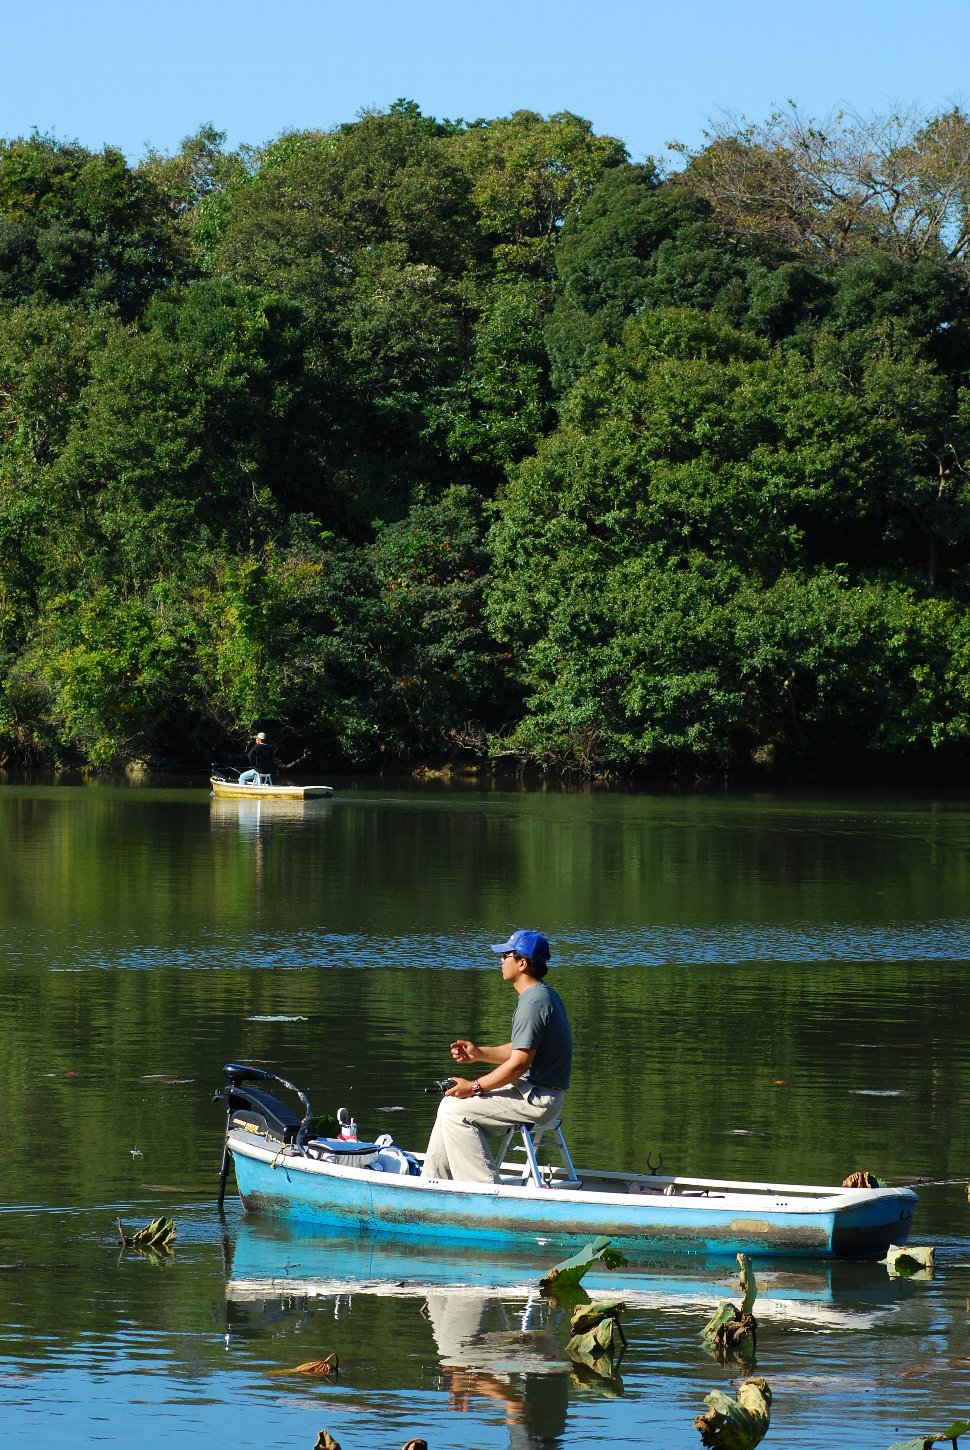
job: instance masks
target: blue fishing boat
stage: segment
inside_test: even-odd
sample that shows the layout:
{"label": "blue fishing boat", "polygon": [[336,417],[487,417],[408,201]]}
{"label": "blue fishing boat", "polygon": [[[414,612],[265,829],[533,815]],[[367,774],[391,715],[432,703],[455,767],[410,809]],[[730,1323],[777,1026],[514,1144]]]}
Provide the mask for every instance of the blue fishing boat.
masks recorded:
{"label": "blue fishing boat", "polygon": [[[404,1152],[385,1138],[369,1144],[352,1137],[314,1137],[311,1128],[313,1116],[307,1096],[290,1082],[257,1068],[231,1063],[223,1069],[228,1084],[217,1095],[228,1111],[219,1198],[221,1203],[231,1162],[243,1208],[343,1234],[375,1234],[469,1244],[572,1249],[603,1235],[624,1250],[688,1254],[877,1259],[908,1239],[917,1196],[908,1186],[861,1187],[772,1184],[575,1168],[560,1129],[547,1133],[558,1149],[558,1164],[540,1162],[535,1132],[511,1130],[498,1153],[500,1181],[493,1184],[424,1179],[420,1175],[421,1155]],[[305,1110],[302,1118],[267,1090],[268,1082],[295,1092]],[[508,1157],[517,1139],[523,1159]]]}

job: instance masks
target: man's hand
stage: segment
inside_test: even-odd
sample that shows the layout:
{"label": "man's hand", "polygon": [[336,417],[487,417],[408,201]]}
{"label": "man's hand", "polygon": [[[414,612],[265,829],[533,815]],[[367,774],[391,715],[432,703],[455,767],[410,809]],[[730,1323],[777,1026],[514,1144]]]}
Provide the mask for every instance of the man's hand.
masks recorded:
{"label": "man's hand", "polygon": [[442,1095],[462,1099],[466,1099],[472,1096],[475,1079],[470,1079],[460,1078],[455,1081],[453,1086]]}
{"label": "man's hand", "polygon": [[472,1041],[465,1039],[460,1039],[451,1043],[451,1054],[456,1062],[465,1063],[473,1063],[479,1060],[480,1055],[478,1046]]}

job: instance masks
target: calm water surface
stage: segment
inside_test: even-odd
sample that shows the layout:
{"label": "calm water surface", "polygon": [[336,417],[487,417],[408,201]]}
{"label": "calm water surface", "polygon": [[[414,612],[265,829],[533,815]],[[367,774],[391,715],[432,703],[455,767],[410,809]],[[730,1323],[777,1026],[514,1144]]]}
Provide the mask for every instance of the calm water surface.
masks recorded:
{"label": "calm water surface", "polygon": [[[363,1130],[423,1148],[435,1107],[422,1088],[450,1067],[446,1044],[457,1034],[505,1041],[512,1004],[487,947],[517,925],[538,924],[554,943],[554,982],[570,1005],[578,1053],[565,1121],[576,1160],[633,1169],[660,1153],[675,1172],[832,1182],[859,1168],[921,1185],[914,1240],[937,1248],[933,1278],[901,1281],[877,1265],[760,1265],[758,1364],[774,1393],[771,1441],[813,1450],[835,1443],[878,1447],[943,1428],[970,1407],[970,1129],[965,975],[970,961],[970,797],[890,794],[698,796],[370,788],[349,782],[332,801],[293,807],[211,801],[205,788],[0,787],[0,1069],[7,1114],[0,1177],[0,1430],[5,1446],[311,1446],[324,1426],[349,1450],[392,1450],[419,1432],[435,1450],[474,1446],[699,1446],[693,1422],[712,1388],[734,1389],[739,1373],[707,1356],[697,1336],[719,1299],[738,1297],[731,1263],[635,1263],[593,1287],[624,1302],[628,1349],[615,1382],[580,1379],[564,1360],[562,1318],[534,1292],[549,1259],[435,1255],[434,1248],[326,1242],[242,1218],[232,1198],[224,1222],[214,1212],[223,1118],[209,1100],[227,1059],[257,1060],[306,1087],[318,1111],[349,1105]],[[117,1220],[131,1230],[162,1212],[178,1222],[175,1253],[162,1263],[118,1251]],[[333,1383],[284,1372],[335,1351],[341,1365]]]}

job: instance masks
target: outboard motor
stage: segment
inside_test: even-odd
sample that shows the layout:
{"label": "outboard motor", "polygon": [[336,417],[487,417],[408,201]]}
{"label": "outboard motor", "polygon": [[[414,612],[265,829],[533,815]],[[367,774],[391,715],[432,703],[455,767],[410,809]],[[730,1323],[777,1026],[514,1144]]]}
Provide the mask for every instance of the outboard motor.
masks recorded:
{"label": "outboard motor", "polygon": [[[308,1097],[293,1084],[261,1068],[231,1062],[222,1069],[228,1085],[214,1091],[212,1101],[224,1103],[226,1110],[226,1134],[233,1124],[250,1128],[283,1145],[298,1144],[303,1141],[312,1113]],[[302,1119],[264,1088],[248,1086],[252,1083],[276,1083],[294,1093],[304,1105],[305,1115]],[[223,1149],[218,1202],[218,1209],[222,1211],[229,1160],[228,1140]]]}

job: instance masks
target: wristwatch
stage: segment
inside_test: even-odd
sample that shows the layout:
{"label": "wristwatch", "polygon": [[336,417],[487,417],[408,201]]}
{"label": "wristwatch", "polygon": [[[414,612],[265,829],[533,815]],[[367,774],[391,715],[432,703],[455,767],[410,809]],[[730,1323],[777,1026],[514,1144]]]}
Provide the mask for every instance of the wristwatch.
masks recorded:
{"label": "wristwatch", "polygon": [[472,1085],[471,1092],[472,1095],[477,1096],[481,1095],[484,1090],[480,1080],[475,1080]]}

